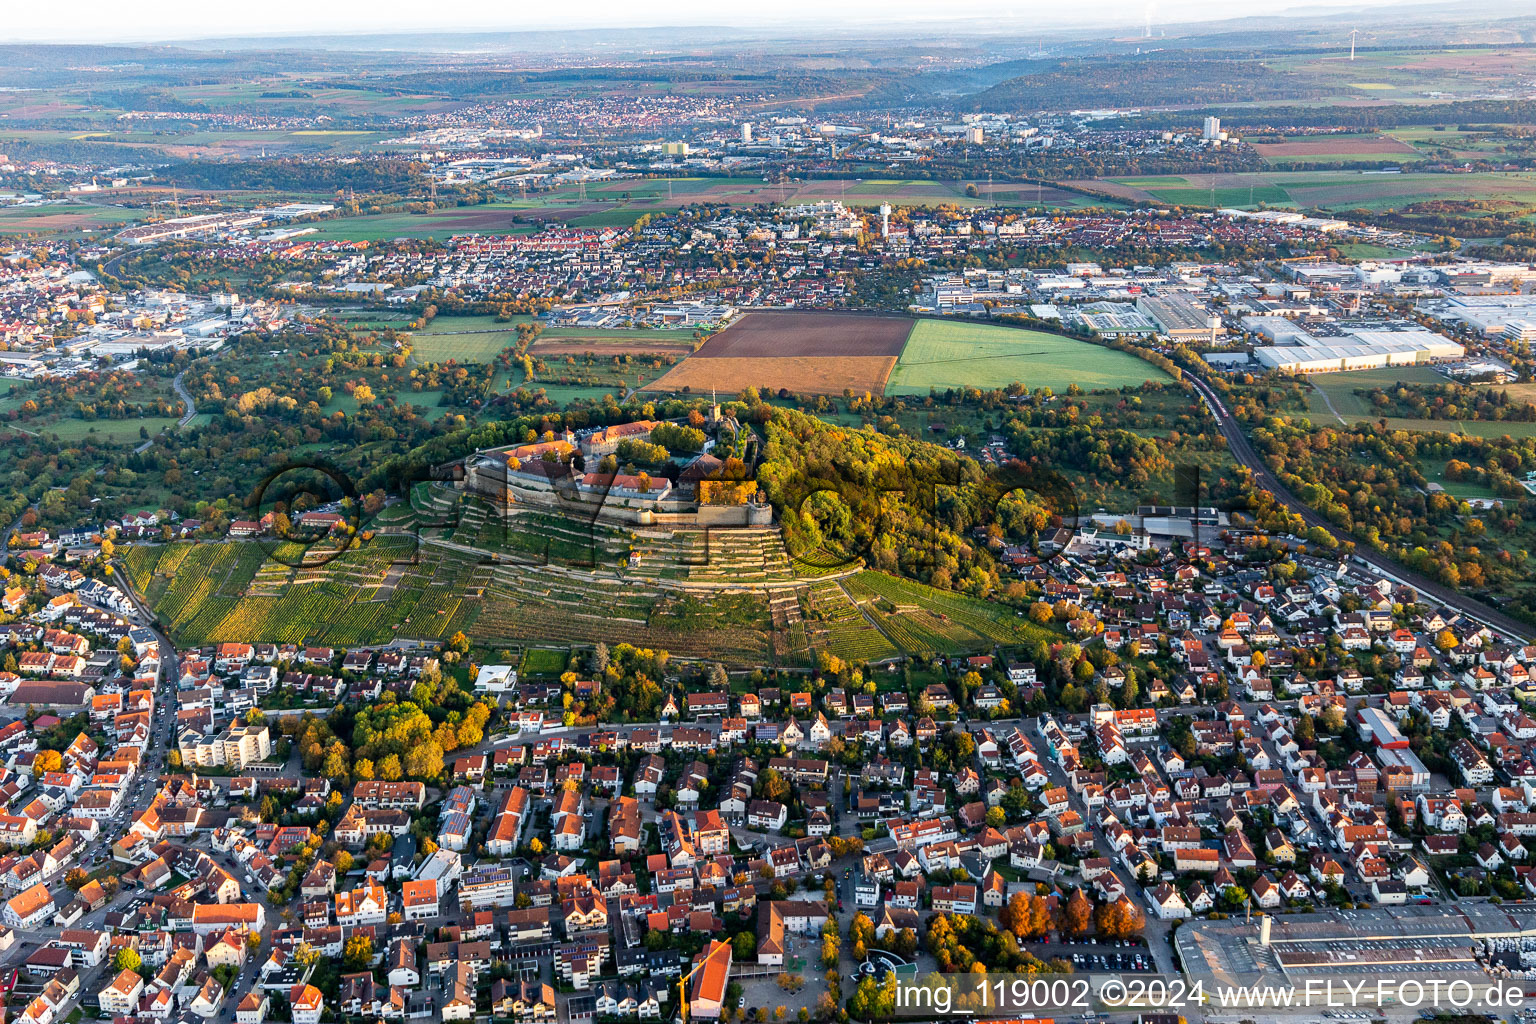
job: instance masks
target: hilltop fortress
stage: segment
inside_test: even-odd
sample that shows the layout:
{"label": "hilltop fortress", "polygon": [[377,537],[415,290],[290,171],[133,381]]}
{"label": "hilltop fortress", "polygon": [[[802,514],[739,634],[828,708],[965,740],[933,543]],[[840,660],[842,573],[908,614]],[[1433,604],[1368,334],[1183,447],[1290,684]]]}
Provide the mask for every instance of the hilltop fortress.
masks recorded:
{"label": "hilltop fortress", "polygon": [[[679,465],[675,475],[621,472],[601,466],[605,456],[615,455],[624,442],[647,442],[661,422],[644,420],[576,433],[568,430],[561,436],[523,444],[478,451],[464,460],[465,475],[460,485],[465,492],[488,499],[501,507],[523,504],[578,514],[585,518],[632,525],[682,528],[772,526],[772,509],[753,481],[719,480],[723,461],[706,451]],[[717,410],[710,422],[719,423]]]}

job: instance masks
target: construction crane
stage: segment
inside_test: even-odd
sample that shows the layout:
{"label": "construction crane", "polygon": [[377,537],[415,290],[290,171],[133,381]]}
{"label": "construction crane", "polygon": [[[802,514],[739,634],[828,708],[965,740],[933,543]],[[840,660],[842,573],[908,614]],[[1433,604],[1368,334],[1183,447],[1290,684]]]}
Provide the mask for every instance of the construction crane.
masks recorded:
{"label": "construction crane", "polygon": [[687,1024],[688,1011],[687,983],[692,976],[710,963],[712,953],[722,945],[726,944],[712,942],[696,964],[679,978],[679,1019],[683,1024]]}
{"label": "construction crane", "polygon": [[681,976],[678,983],[679,987],[679,1019],[683,1024],[687,1024],[688,1002],[687,997],[686,984],[693,975],[708,963],[707,957],[698,962],[689,970]]}

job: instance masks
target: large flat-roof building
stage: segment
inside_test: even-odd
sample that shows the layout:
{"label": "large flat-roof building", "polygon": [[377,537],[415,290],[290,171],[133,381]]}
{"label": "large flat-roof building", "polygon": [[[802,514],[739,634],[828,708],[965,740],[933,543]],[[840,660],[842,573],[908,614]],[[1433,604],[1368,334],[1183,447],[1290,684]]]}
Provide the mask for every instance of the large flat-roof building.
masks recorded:
{"label": "large flat-roof building", "polygon": [[1249,316],[1242,319],[1244,328],[1272,341],[1273,345],[1255,348],[1253,356],[1262,366],[1291,373],[1331,372],[1423,364],[1465,357],[1463,345],[1418,325],[1403,321],[1320,321],[1298,322],[1281,316]]}
{"label": "large flat-roof building", "polygon": [[1536,321],[1536,295],[1512,294],[1456,296],[1452,295],[1422,303],[1418,310],[1447,323],[1461,324],[1484,335],[1493,336],[1507,333],[1512,325],[1520,325],[1517,334],[1523,334],[1523,326]]}
{"label": "large flat-roof building", "polygon": [[1475,958],[1479,947],[1491,940],[1536,941],[1536,906],[1525,904],[1460,903],[1439,905],[1409,905],[1248,919],[1235,916],[1224,920],[1194,919],[1186,922],[1171,936],[1186,976],[1207,986],[1270,986],[1304,991],[1308,981],[1356,984],[1367,981],[1373,989],[1377,978],[1392,978],[1395,987],[1411,980],[1465,980],[1479,993],[1494,982]]}
{"label": "large flat-roof building", "polygon": [[1182,295],[1158,296],[1140,296],[1135,303],[1136,309],[1157,325],[1160,333],[1177,340],[1213,340],[1226,332],[1219,316],[1202,304]]}

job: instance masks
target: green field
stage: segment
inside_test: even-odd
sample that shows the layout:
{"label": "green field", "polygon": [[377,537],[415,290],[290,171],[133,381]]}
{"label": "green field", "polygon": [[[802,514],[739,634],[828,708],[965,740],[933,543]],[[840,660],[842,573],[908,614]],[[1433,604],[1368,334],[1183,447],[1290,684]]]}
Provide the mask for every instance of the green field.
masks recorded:
{"label": "green field", "polygon": [[294,568],[284,562],[298,562],[303,553],[295,544],[282,562],[270,559],[264,546],[256,543],[188,544],[131,547],[124,561],[134,583],[178,642],[191,645],[225,641],[320,642],[349,645],[381,642],[395,636],[434,639],[468,627],[478,613],[485,578],[473,557],[388,537],[319,566]]}
{"label": "green field", "polygon": [[89,442],[108,444],[137,443],[141,438],[141,427],[152,437],[176,424],[177,417],[145,417],[117,420],[102,419],[88,420],[73,418],[62,418],[50,421],[41,418],[17,424],[29,431],[46,437],[57,436],[62,442],[70,444]]}
{"label": "green field", "polygon": [[1348,25],[1338,38],[1338,44],[1310,52],[1273,56],[1264,61],[1269,70],[1285,74],[1299,85],[1321,90],[1320,98],[1337,102],[1422,103],[1429,92],[1451,92],[1463,97],[1479,90],[1503,89],[1508,81],[1530,76],[1534,58],[1524,46],[1480,45],[1437,50],[1427,37],[1423,49],[1374,49],[1364,39],[1351,60]]}
{"label": "green field", "polygon": [[40,206],[0,206],[0,235],[15,235],[39,233],[63,233],[86,230],[97,230],[106,225],[128,225],[144,219],[150,211],[111,206],[83,200]]}
{"label": "green field", "polygon": [[490,331],[458,334],[443,333],[435,334],[415,333],[412,342],[412,358],[419,363],[443,363],[451,360],[460,363],[487,363],[493,361],[503,350],[515,347],[517,336],[516,331]]}
{"label": "green field", "polygon": [[[485,363],[493,361],[501,351],[515,346],[518,339],[516,325],[532,320],[527,316],[515,317],[507,322],[499,322],[493,316],[439,316],[412,336],[413,358],[418,362],[434,362]],[[596,351],[607,345],[614,346],[616,354],[622,351],[623,344],[630,341],[691,342],[694,336],[692,330],[644,329],[623,329],[605,330],[545,327],[538,335],[539,339],[592,343]]]}
{"label": "green field", "polygon": [[1497,497],[1496,492],[1491,488],[1472,481],[1452,481],[1446,478],[1444,471],[1444,464],[1426,460],[1420,460],[1419,468],[1429,482],[1438,484],[1453,496],[1464,499]]}
{"label": "green field", "polygon": [[1416,250],[1389,246],[1373,243],[1345,243],[1337,246],[1341,254],[1348,259],[1362,260],[1377,259],[1396,259],[1416,254]]}
{"label": "green field", "polygon": [[[542,390],[550,401],[562,406],[579,401],[601,401],[605,395],[616,394],[621,396],[629,390],[627,386],[568,385],[535,380],[527,383],[519,382],[497,383],[494,389],[497,393],[524,390],[531,393]],[[649,382],[642,380],[641,385]]]}
{"label": "green field", "polygon": [[305,225],[316,229],[300,237],[308,240],[375,241],[399,238],[430,239],[444,242],[456,235],[479,233],[503,235],[531,233],[538,229],[536,224],[513,220],[510,212],[499,216],[488,212],[498,208],[489,206],[456,208],[420,214],[401,212],[341,218]]}
{"label": "green field", "polygon": [[1364,171],[1277,171],[1108,178],[1078,183],[1101,189],[1114,198],[1206,207],[1212,205],[1212,186],[1216,207],[1244,207],[1260,205],[1323,209],[1341,212],[1356,209],[1383,210],[1434,199],[1501,200],[1523,204],[1536,203],[1536,172],[1483,172],[1462,174],[1398,173]]}
{"label": "green field", "polygon": [[[452,527],[423,526],[423,542],[388,532],[327,562],[306,564],[298,544],[210,543],[127,546],[122,556],[125,574],[179,644],[199,645],[227,640],[365,645],[399,637],[437,640],[461,630],[482,646],[524,649],[520,667],[528,675],[560,675],[569,645],[626,642],[738,666],[768,665],[807,666],[820,649],[854,661],[881,660],[904,654],[973,653],[1055,636],[1011,608],[868,570],[836,581],[819,569],[792,563],[776,531],[660,531],[633,534],[552,513],[523,510],[508,519],[478,501],[459,501],[452,491],[423,484],[413,490],[410,503],[391,506],[372,524],[376,529],[409,532],[415,523],[453,523]],[[427,537],[476,548],[478,553],[446,548]]]}
{"label": "green field", "polygon": [[1255,185],[1251,187],[1229,187],[1221,186],[1214,189],[1185,187],[1156,188],[1149,191],[1158,200],[1172,205],[1223,208],[1241,208],[1283,205],[1289,203],[1289,196],[1283,188],[1269,185]]}
{"label": "green field", "polygon": [[[32,396],[35,386],[31,381],[12,378],[0,378],[0,414],[7,413],[20,409]],[[17,393],[13,395],[11,393],[14,388]]]}
{"label": "green field", "polygon": [[565,671],[569,660],[570,653],[569,649],[527,648],[522,658],[519,670],[520,677],[540,676],[545,677],[557,677]]}
{"label": "green field", "polygon": [[1412,384],[1427,384],[1444,383],[1447,379],[1429,366],[1414,366],[1343,372],[1314,374],[1307,377],[1314,390],[1309,396],[1309,411],[1315,418],[1324,417],[1333,422],[1337,422],[1323,395],[1331,402],[1333,410],[1349,422],[1374,415],[1367,400],[1353,393],[1356,388],[1386,388],[1400,382]]}
{"label": "green field", "polygon": [[1424,159],[1426,153],[1412,149],[1410,143],[1391,135],[1366,132],[1305,136],[1291,136],[1280,139],[1270,137],[1249,139],[1267,164],[1280,168],[1307,163],[1356,164],[1375,166],[1387,165],[1396,166]]}
{"label": "green field", "polygon": [[993,645],[1016,645],[1038,640],[1052,641],[1060,637],[1008,608],[875,571],[864,571],[842,582],[842,589],[896,648],[909,654],[958,654],[992,650]]}
{"label": "green field", "polygon": [[1061,391],[1074,384],[1091,391],[1166,379],[1164,372],[1132,355],[1097,346],[1089,342],[1041,332],[978,323],[926,320],[918,321],[888,382],[887,394],[927,394],[931,389],[966,388],[1001,388],[1018,381],[1031,389],[1046,387]]}
{"label": "green field", "polygon": [[[1356,388],[1388,388],[1398,383],[1415,384],[1445,383],[1447,379],[1429,366],[1413,366],[1309,375],[1308,380],[1314,390],[1308,395],[1308,415],[1316,426],[1337,425],[1341,416],[1346,424],[1376,419],[1377,415],[1363,396],[1353,394]],[[1504,421],[1445,420],[1387,417],[1388,428],[1424,432],[1457,433],[1486,438],[1510,437],[1523,438],[1536,436],[1536,423]],[[1329,409],[1329,401],[1339,416]]]}

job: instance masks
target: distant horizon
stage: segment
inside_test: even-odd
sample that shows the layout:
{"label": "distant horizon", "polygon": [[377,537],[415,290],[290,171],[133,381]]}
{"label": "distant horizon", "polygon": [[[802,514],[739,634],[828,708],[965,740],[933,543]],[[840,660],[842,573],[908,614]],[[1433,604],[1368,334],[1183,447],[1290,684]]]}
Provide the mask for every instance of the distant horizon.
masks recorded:
{"label": "distant horizon", "polygon": [[447,24],[427,15],[381,18],[376,10],[350,0],[320,10],[291,0],[276,0],[257,10],[239,12],[178,0],[130,8],[95,0],[83,0],[65,32],[53,10],[39,6],[18,10],[2,41],[6,44],[144,45],[233,42],[247,40],[364,39],[406,34],[432,36],[703,29],[814,36],[816,31],[866,30],[876,36],[903,26],[945,25],[956,34],[980,34],[981,22],[995,18],[997,35],[1050,31],[1120,31],[1134,28],[1215,23],[1254,17],[1321,17],[1333,12],[1394,7],[1444,11],[1466,6],[1465,0],[1311,0],[1290,3],[1259,0],[1100,0],[1091,11],[1028,0],[958,0],[935,14],[932,5],[906,0],[842,0],[834,6],[797,0],[773,4],[740,2],[727,12],[703,0],[677,0],[641,9],[604,0],[581,6],[581,14],[540,15],[509,23],[504,12],[481,0],[459,5],[457,23]]}

